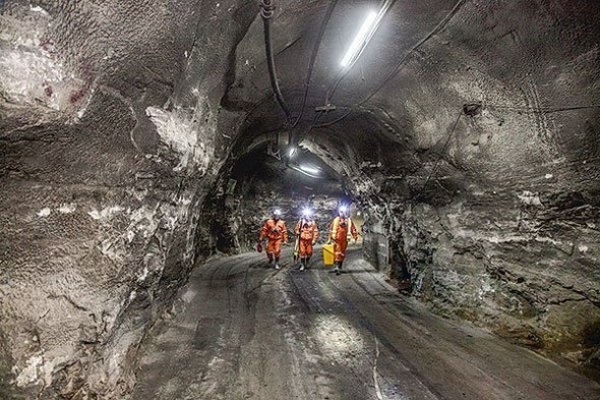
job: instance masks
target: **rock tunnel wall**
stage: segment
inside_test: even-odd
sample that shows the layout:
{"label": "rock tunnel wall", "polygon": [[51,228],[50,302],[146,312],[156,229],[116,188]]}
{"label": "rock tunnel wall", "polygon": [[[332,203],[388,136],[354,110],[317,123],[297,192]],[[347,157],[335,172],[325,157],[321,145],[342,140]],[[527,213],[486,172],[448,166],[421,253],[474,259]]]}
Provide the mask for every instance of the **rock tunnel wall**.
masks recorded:
{"label": "rock tunnel wall", "polygon": [[233,124],[237,117],[220,108],[220,99],[225,89],[232,50],[255,15],[255,8],[233,2],[182,1],[178,2],[145,1],[71,2],[39,1],[34,3],[11,0],[0,2],[0,198],[0,297],[0,389],[2,398],[121,398],[133,384],[136,350],[147,329],[168,308],[178,288],[185,283],[195,260],[210,253],[215,245],[208,233],[209,219],[198,212],[226,155],[227,135],[234,135]]}
{"label": "rock tunnel wall", "polygon": [[[187,277],[194,260],[214,249],[214,199],[227,178],[223,168],[235,137],[282,129],[282,118],[272,98],[265,66],[261,24],[254,1],[125,1],[89,2],[0,0],[0,181],[0,264],[0,390],[12,380],[30,395],[117,398],[132,385],[136,345]],[[393,276],[410,277],[410,292],[443,315],[467,319],[531,346],[561,353],[578,362],[598,365],[599,281],[599,180],[600,171],[598,27],[599,11],[593,2],[437,0],[428,2],[397,2],[359,64],[343,81],[332,100],[339,110],[317,119],[310,110],[322,105],[327,85],[337,77],[332,62],[340,53],[339,40],[361,1],[344,2],[334,14],[329,31],[319,54],[304,119],[318,122],[302,144],[338,172],[345,186],[370,213],[367,223],[388,237]],[[272,27],[281,86],[295,111],[301,107],[304,75],[298,73],[299,60],[308,60],[325,2],[303,1],[282,3]],[[242,247],[254,231],[254,220],[230,249]],[[263,202],[258,213],[271,208]]]}
{"label": "rock tunnel wall", "polygon": [[[370,186],[364,198],[388,228],[397,275],[411,277],[411,293],[441,314],[466,319],[520,343],[551,353],[559,353],[576,362],[594,368],[598,367],[600,304],[598,257],[599,234],[598,171],[598,81],[588,73],[598,70],[597,47],[587,47],[578,42],[565,62],[559,61],[557,52],[535,48],[537,69],[512,76],[502,84],[513,85],[512,93],[522,103],[512,109],[486,107],[486,103],[514,104],[516,99],[485,98],[496,91],[488,89],[503,83],[481,76],[466,80],[449,71],[470,69],[468,65],[436,66],[416,61],[407,67],[408,75],[431,77],[430,68],[436,68],[437,84],[420,80],[421,88],[402,87],[403,106],[388,102],[392,97],[381,95],[380,100],[388,110],[396,110],[397,131],[410,131],[417,160],[383,165],[380,171],[367,171],[355,187],[358,192]],[[426,92],[436,84],[437,96],[458,105],[453,109],[431,104],[434,95]],[[404,175],[404,183],[386,188],[388,176]],[[555,43],[565,39],[561,29],[555,39],[547,32],[538,38]],[[404,108],[411,104],[420,104],[420,110]],[[572,87],[567,89],[561,82],[566,79]],[[536,93],[533,105],[530,99],[532,91]],[[434,53],[429,56],[439,60],[441,55]],[[448,92],[440,91],[438,85],[447,87]]]}
{"label": "rock tunnel wall", "polygon": [[[385,163],[375,169],[362,167],[361,171],[346,170],[346,175],[356,177],[347,182],[369,214],[366,225],[367,235],[384,235],[388,243],[392,277],[410,282],[410,286],[403,288],[442,315],[471,321],[519,343],[552,354],[560,354],[593,370],[598,367],[599,297],[598,242],[598,205],[595,185],[589,185],[586,177],[581,188],[573,180],[558,186],[557,172],[571,167],[582,173],[577,163],[566,163],[563,157],[547,161],[546,169],[540,169],[537,179],[528,186],[523,183],[504,186],[487,182],[486,187],[462,174],[464,159],[444,160],[451,155],[438,153],[437,160],[425,153],[422,160],[425,171],[415,168],[413,172],[398,171],[397,165]],[[479,116],[465,117],[456,131],[470,129]],[[371,161],[366,154],[351,154],[367,166]],[[405,176],[404,183],[390,182],[389,176]],[[583,166],[595,162],[594,158],[581,160]],[[428,163],[437,163],[438,167],[434,172]],[[457,142],[456,146],[466,146],[470,144]],[[364,129],[379,129],[373,126]]]}

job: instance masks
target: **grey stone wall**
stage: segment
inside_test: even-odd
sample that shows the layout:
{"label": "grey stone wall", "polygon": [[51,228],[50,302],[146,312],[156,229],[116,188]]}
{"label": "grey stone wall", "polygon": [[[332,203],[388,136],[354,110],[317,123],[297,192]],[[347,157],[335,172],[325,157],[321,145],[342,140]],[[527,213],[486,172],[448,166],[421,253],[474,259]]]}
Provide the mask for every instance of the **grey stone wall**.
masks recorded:
{"label": "grey stone wall", "polygon": [[122,398],[134,382],[136,350],[148,329],[170,305],[177,289],[185,283],[195,260],[210,253],[215,243],[207,233],[209,219],[199,212],[226,154],[223,148],[237,117],[221,109],[219,102],[225,87],[230,52],[255,17],[255,9],[233,2],[177,1],[133,1],[83,2],[52,1],[26,2],[9,0],[0,8],[0,255],[0,398]]}

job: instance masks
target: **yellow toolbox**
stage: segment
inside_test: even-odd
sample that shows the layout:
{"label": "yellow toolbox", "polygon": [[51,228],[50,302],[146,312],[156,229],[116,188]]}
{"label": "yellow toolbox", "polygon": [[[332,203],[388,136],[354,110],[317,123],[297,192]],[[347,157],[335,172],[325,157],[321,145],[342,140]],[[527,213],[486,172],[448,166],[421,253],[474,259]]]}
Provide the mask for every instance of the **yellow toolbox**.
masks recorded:
{"label": "yellow toolbox", "polygon": [[324,245],[323,246],[323,261],[326,266],[331,266],[333,265],[335,260],[334,251],[334,244],[326,244]]}

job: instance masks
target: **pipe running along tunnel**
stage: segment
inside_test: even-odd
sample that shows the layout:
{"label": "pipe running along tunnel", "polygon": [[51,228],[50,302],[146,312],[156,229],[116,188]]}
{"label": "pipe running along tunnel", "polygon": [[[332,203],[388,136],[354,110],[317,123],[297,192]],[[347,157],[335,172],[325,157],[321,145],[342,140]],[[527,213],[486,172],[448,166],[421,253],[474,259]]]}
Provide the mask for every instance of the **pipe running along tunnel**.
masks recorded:
{"label": "pipe running along tunnel", "polygon": [[[3,399],[463,399],[600,399],[600,56],[600,8],[592,1],[366,0],[331,1],[177,0],[36,1],[2,0],[0,4],[0,395]],[[280,271],[269,267],[265,255],[255,252],[260,228],[276,207],[281,209],[293,244],[293,228],[303,207],[311,207],[320,232],[309,270],[298,271],[292,259],[292,246],[283,246]],[[348,248],[342,275],[330,274],[320,252],[340,203],[348,205],[361,237]]]}

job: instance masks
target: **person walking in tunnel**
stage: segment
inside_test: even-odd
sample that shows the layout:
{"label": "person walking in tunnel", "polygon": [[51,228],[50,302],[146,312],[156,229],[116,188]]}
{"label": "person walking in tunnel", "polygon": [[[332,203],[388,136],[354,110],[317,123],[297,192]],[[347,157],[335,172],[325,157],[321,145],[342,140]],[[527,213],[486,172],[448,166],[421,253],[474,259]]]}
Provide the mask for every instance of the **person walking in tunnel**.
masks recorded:
{"label": "person walking in tunnel", "polygon": [[266,251],[270,266],[274,263],[275,269],[280,269],[279,263],[281,252],[281,243],[288,244],[288,234],[286,225],[284,220],[281,219],[281,212],[278,208],[273,211],[273,216],[265,222],[261,230],[258,244],[259,252],[262,247],[262,242],[267,239]]}
{"label": "person walking in tunnel", "polygon": [[329,242],[333,241],[334,245],[335,266],[331,272],[335,272],[337,276],[340,275],[348,243],[348,234],[350,233],[355,241],[358,239],[358,232],[353,222],[348,216],[348,208],[342,205],[339,208],[337,217],[333,221],[330,228],[329,237]]}
{"label": "person walking in tunnel", "polygon": [[301,261],[300,272],[309,267],[308,264],[313,253],[313,247],[318,238],[318,228],[316,223],[312,218],[312,209],[306,208],[302,211],[302,216],[296,225],[294,231],[298,238],[298,254]]}

